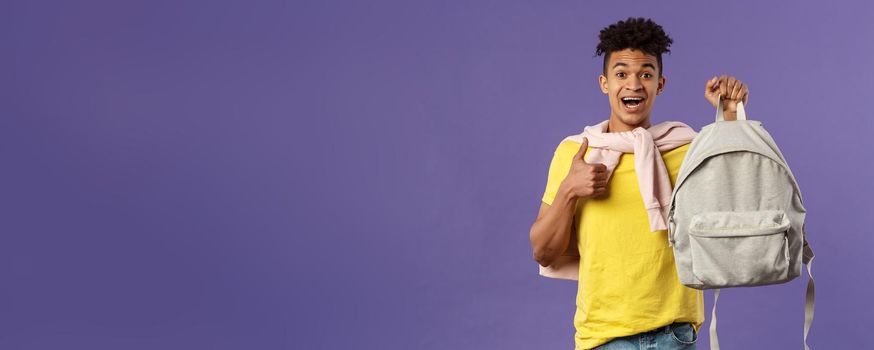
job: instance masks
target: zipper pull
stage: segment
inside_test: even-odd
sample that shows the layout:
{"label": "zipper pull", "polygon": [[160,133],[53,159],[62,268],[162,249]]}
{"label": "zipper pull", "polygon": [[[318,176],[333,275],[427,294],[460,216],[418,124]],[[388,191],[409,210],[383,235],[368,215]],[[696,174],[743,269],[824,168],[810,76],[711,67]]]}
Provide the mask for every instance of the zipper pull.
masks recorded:
{"label": "zipper pull", "polygon": [[789,235],[784,235],[784,247],[785,257],[786,261],[790,261],[789,249],[788,236]]}
{"label": "zipper pull", "polygon": [[673,248],[675,241],[674,243],[673,235],[675,228],[675,226],[673,218],[673,208],[672,208],[669,214],[668,223],[669,223],[668,228],[668,234],[669,246]]}

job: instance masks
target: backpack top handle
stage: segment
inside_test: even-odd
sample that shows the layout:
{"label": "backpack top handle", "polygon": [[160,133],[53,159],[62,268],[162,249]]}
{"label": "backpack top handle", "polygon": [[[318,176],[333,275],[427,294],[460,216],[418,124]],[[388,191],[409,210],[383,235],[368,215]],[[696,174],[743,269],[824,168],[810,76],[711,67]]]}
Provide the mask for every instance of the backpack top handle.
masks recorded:
{"label": "backpack top handle", "polygon": [[[724,121],[724,117],[722,103],[722,97],[720,94],[718,97],[718,102],[716,118],[716,122]],[[747,120],[745,109],[742,102],[737,102],[737,120]]]}

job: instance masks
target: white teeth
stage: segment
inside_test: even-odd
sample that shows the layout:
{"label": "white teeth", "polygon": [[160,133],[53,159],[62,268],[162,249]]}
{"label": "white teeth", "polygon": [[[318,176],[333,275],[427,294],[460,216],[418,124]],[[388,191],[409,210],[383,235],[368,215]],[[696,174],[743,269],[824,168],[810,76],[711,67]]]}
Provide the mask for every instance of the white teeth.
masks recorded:
{"label": "white teeth", "polygon": [[625,97],[621,99],[624,103],[626,108],[633,109],[635,109],[639,107],[643,98],[639,97]]}
{"label": "white teeth", "polygon": [[622,99],[626,108],[631,109],[637,109],[641,104],[642,98],[636,97],[626,97]]}

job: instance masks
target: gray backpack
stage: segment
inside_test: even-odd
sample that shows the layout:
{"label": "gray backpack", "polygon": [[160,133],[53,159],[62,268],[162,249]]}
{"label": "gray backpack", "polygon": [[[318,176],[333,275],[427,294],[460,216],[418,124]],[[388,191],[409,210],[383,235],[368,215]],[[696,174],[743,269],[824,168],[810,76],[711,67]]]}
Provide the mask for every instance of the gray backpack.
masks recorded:
{"label": "gray backpack", "polygon": [[801,275],[801,263],[806,265],[809,276],[805,307],[804,340],[805,349],[809,350],[807,337],[813,317],[814,303],[814,282],[809,268],[814,255],[806,240],[804,228],[805,210],[798,185],[783,156],[772,138],[759,121],[747,120],[742,103],[738,104],[737,121],[724,121],[720,99],[715,123],[703,127],[689,147],[674,185],[669,216],[669,242],[673,248],[679,279],[682,284],[695,289],[714,289],[714,300],[710,328],[711,350],[719,350],[716,332],[716,304],[720,288],[761,286],[787,282]]}

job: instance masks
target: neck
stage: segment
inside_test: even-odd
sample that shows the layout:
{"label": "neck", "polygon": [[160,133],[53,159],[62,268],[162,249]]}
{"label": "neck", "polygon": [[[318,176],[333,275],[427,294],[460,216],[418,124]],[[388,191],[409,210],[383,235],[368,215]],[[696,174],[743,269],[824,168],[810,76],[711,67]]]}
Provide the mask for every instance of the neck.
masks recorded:
{"label": "neck", "polygon": [[635,125],[623,123],[618,117],[611,117],[609,120],[606,132],[622,132],[631,131],[638,127],[646,129],[650,127],[649,117],[646,118],[638,124]]}

